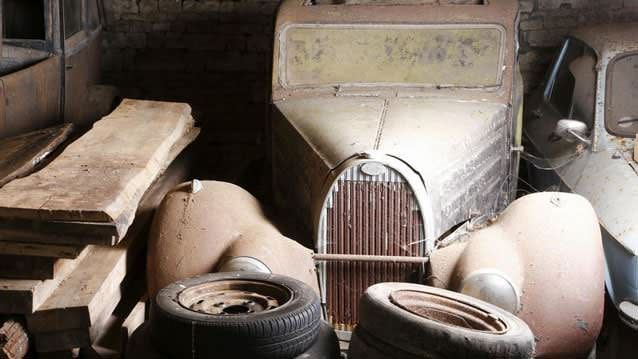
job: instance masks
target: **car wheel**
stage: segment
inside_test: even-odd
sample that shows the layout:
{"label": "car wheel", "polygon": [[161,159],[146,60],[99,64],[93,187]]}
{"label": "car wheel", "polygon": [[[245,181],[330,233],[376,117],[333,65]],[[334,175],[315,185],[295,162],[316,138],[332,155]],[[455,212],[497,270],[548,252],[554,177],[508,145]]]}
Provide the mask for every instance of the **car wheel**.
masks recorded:
{"label": "car wheel", "polygon": [[151,341],[159,351],[170,356],[195,358],[222,357],[278,358],[289,358],[304,353],[316,340],[320,331],[321,315],[319,298],[311,287],[295,279],[280,275],[243,272],[209,274],[176,282],[159,291],[151,307],[150,316]]}
{"label": "car wheel", "polygon": [[534,337],[528,326],[520,319],[505,310],[471,297],[446,290],[409,283],[381,283],[368,288],[360,300],[360,321],[355,330],[354,338],[350,346],[350,358],[354,359],[391,357],[404,359],[421,358],[451,358],[520,359],[533,357],[534,349]]}

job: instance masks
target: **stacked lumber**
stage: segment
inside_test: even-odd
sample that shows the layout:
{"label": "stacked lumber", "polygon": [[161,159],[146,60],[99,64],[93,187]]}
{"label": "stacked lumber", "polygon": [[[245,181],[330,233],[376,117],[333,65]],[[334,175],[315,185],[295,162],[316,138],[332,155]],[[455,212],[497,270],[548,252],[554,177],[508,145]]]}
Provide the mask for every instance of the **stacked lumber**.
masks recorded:
{"label": "stacked lumber", "polygon": [[14,359],[26,357],[28,350],[28,343],[29,341],[27,333],[22,323],[13,319],[9,319],[3,322],[0,322],[0,359]]}
{"label": "stacked lumber", "polygon": [[[147,101],[125,100],[114,112],[95,123],[92,129],[65,147],[56,157],[34,173],[29,174],[24,169],[0,188],[0,314],[24,315],[34,350],[42,357],[73,357],[79,349],[89,350],[110,331],[115,331],[121,339],[122,324],[144,294],[145,250],[147,231],[155,209],[168,191],[188,178],[188,152],[183,150],[199,135],[187,104]],[[99,357],[97,350],[91,349],[92,357]]]}

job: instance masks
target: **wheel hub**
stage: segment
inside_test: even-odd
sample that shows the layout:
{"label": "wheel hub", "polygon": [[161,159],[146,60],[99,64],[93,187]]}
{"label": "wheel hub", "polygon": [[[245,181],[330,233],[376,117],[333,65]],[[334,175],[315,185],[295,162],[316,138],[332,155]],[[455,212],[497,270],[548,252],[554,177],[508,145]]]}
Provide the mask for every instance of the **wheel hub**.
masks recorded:
{"label": "wheel hub", "polygon": [[285,287],[264,282],[236,280],[226,280],[207,283],[185,289],[179,294],[178,301],[181,306],[192,311],[212,315],[234,315],[258,313],[275,309],[285,305],[292,297],[292,293]]}
{"label": "wheel hub", "polygon": [[428,293],[409,290],[400,290],[391,293],[389,298],[392,303],[401,308],[414,314],[427,319],[454,326],[478,331],[491,332],[496,334],[505,332],[508,328],[506,322],[499,317],[496,313],[491,313],[467,303],[449,298]]}

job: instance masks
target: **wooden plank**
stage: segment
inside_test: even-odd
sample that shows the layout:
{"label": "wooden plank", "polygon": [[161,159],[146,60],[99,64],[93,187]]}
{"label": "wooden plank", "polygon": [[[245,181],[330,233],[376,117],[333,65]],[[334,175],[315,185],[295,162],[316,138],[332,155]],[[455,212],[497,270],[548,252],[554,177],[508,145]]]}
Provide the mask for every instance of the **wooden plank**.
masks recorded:
{"label": "wooden plank", "polygon": [[3,322],[0,321],[0,358],[7,359],[21,359],[25,357],[29,349],[29,341],[28,334],[22,324],[16,320],[10,319]]}
{"label": "wooden plank", "polygon": [[32,173],[43,160],[68,138],[73,128],[72,124],[61,125],[16,136],[0,140],[0,187],[17,178],[23,177]]}
{"label": "wooden plank", "polygon": [[[120,290],[122,282],[128,270],[135,267],[135,260],[144,255],[148,226],[155,210],[167,192],[187,178],[189,161],[188,154],[184,154],[174,163],[144,197],[137,214],[137,219],[122,242],[114,247],[108,247],[96,246],[91,254],[84,259],[73,273],[67,277],[46,301],[31,315],[27,315],[27,322],[30,333],[45,333],[69,331],[73,329],[90,327],[96,323],[99,316],[108,306],[118,302],[121,295]],[[81,343],[73,344],[82,347]]]}
{"label": "wooden plank", "polygon": [[[92,244],[113,245],[117,243],[118,239],[118,234],[114,226],[108,223],[84,222],[65,222],[61,221],[53,222],[48,221],[44,222],[19,219],[9,219],[11,220],[0,221],[0,242],[7,240],[17,240],[22,242],[37,243],[58,243],[68,245],[79,245]],[[186,147],[196,139],[200,132],[199,128],[193,128],[174,145],[167,159],[167,167],[184,151]]]}
{"label": "wooden plank", "polygon": [[122,324],[122,332],[123,342],[126,342],[130,338],[134,331],[144,323],[146,318],[146,296],[135,305],[135,306],[126,318]]}
{"label": "wooden plank", "polygon": [[0,279],[0,313],[11,314],[29,314],[34,312],[51,294],[59,285],[77,266],[92,250],[94,246],[87,246],[76,259],[63,262],[64,263],[57,272],[58,276],[52,279],[43,280]]}
{"label": "wooden plank", "polygon": [[44,257],[18,256],[12,255],[0,255],[0,278],[15,279],[31,279],[42,280],[54,278],[54,275],[63,260],[54,258]]}
{"label": "wooden plank", "polygon": [[122,237],[132,222],[141,197],[166,166],[172,147],[192,129],[194,122],[190,114],[190,108],[188,104],[132,100],[125,100],[114,112],[96,123],[91,130],[70,145],[54,160],[42,170],[27,177],[12,181],[0,189],[0,217],[45,221],[79,221],[111,223],[117,228],[118,239]]}
{"label": "wooden plank", "polygon": [[4,242],[0,241],[0,254],[7,255],[45,257],[56,258],[75,259],[82,251],[87,246],[77,246],[55,245],[20,242]]}

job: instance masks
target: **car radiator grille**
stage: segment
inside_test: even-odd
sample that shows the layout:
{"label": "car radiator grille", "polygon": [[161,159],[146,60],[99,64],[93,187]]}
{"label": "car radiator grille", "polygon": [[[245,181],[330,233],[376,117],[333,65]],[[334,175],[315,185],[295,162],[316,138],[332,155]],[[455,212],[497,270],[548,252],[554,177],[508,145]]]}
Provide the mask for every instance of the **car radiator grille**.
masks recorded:
{"label": "car radiator grille", "polygon": [[[386,174],[375,177],[363,175],[357,166],[345,172],[333,187],[324,210],[320,230],[323,236],[319,251],[323,253],[336,254],[353,254],[399,256],[423,256],[425,252],[425,244],[423,240],[423,222],[414,193],[408,183],[396,172],[388,168]],[[358,321],[358,300],[368,286],[381,282],[398,282],[415,281],[417,275],[422,269],[420,265],[399,263],[327,262],[320,265],[321,280],[323,289],[322,295],[326,308],[328,319],[337,330],[351,330]]]}

